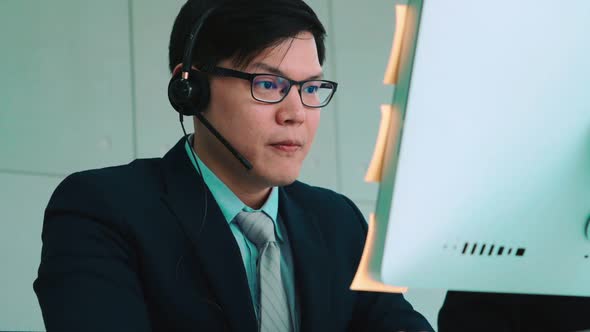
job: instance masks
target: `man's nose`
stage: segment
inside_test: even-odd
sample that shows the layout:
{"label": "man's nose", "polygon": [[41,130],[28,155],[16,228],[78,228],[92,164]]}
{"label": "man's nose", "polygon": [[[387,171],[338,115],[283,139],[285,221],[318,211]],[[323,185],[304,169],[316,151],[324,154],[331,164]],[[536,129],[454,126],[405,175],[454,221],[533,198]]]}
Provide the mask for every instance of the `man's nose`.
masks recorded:
{"label": "man's nose", "polygon": [[285,98],[279,105],[281,106],[277,114],[277,122],[282,125],[293,124],[300,124],[304,122],[306,117],[306,107],[302,103],[300,92],[300,87],[293,85],[288,94]]}

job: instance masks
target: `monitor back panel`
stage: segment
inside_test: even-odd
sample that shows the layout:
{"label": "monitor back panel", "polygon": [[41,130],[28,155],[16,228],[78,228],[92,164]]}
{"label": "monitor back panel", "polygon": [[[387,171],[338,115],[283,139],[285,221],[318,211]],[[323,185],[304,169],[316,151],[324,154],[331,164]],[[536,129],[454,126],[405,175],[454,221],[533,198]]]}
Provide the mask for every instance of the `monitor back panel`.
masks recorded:
{"label": "monitor back panel", "polygon": [[389,218],[381,276],[386,283],[402,286],[536,294],[590,295],[590,241],[584,233],[590,214],[590,1],[578,0],[561,3],[547,0],[491,1],[454,0],[424,0],[404,115],[403,129],[395,171],[395,178],[389,210],[377,207],[380,212],[387,211]]}

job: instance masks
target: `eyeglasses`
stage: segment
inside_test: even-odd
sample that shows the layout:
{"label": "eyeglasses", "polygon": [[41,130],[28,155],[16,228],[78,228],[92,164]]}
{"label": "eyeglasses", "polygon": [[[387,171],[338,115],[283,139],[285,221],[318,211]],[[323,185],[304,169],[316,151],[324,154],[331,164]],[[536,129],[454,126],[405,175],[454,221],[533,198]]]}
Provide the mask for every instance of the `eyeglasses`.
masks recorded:
{"label": "eyeglasses", "polygon": [[336,82],[325,80],[312,80],[296,81],[278,75],[257,73],[248,73],[231,69],[219,67],[214,67],[205,71],[213,75],[238,78],[250,81],[251,85],[251,94],[254,99],[261,102],[272,104],[280,103],[288,94],[293,85],[297,85],[302,104],[311,108],[320,108],[326,106],[330,101],[336,91],[338,85]]}

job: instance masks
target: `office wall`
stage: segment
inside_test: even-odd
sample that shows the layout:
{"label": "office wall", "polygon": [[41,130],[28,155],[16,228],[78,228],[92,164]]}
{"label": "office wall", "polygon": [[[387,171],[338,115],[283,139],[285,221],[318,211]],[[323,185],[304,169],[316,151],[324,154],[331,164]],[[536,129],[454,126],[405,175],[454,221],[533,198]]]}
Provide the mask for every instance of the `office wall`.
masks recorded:
{"label": "office wall", "polygon": [[[0,330],[44,330],[41,314],[32,287],[40,257],[42,214],[52,191],[67,174],[79,170],[126,163],[135,158],[161,156],[182,136],[177,117],[167,101],[166,91],[169,75],[167,68],[167,45],[173,20],[183,1],[133,0],[77,0],[1,0],[0,5],[0,262]],[[371,156],[380,114],[378,105],[390,102],[393,88],[381,84],[393,33],[394,15],[392,0],[374,0],[367,2],[348,0],[314,0],[308,2],[317,12],[328,30],[328,58],[324,68],[327,77],[340,82],[338,94],[323,113],[317,138],[302,171],[301,180],[348,194],[367,216],[373,209],[378,185],[364,183],[363,178]],[[407,298],[434,324],[445,290],[416,290],[409,291]]]}

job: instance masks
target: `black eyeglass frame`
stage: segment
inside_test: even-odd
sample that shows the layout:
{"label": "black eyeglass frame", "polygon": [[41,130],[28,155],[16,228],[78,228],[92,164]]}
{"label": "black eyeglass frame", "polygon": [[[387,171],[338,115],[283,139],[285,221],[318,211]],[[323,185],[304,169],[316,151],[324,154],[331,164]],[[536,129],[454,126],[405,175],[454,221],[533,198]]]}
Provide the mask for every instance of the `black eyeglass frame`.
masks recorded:
{"label": "black eyeglass frame", "polygon": [[[282,102],[289,93],[291,88],[295,85],[298,86],[298,90],[301,101],[304,106],[312,108],[321,108],[327,106],[336,92],[338,83],[330,80],[314,79],[299,81],[293,80],[280,75],[265,73],[249,73],[227,68],[219,67],[215,66],[203,71],[207,73],[218,76],[240,78],[250,82],[250,90],[252,98],[257,101],[269,104],[276,104]],[[289,86],[286,92],[279,101],[268,101],[259,99],[254,96],[253,83],[257,76],[272,76],[281,78],[289,82]],[[305,103],[301,91],[302,86],[308,82],[319,82],[331,84],[333,87],[333,91],[324,103],[318,106],[311,106]]]}

